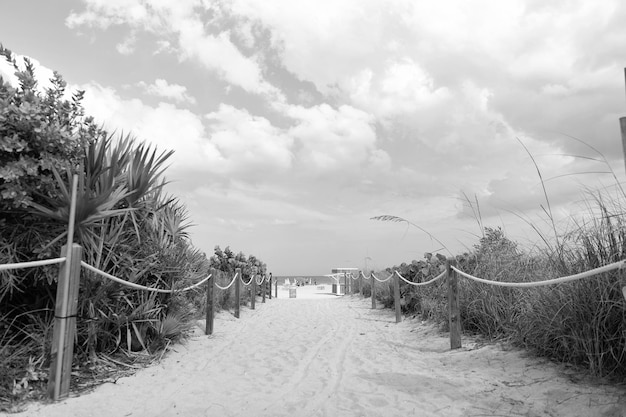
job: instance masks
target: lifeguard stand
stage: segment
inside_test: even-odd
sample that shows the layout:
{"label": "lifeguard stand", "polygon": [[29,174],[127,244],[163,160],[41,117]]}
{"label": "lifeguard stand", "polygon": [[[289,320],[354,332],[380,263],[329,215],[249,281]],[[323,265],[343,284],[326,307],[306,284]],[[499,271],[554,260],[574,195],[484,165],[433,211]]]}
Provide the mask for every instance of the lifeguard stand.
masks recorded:
{"label": "lifeguard stand", "polygon": [[[349,283],[347,274],[352,273],[358,272],[360,270],[357,268],[347,268],[333,268],[332,272],[329,276],[335,280],[335,283],[332,284],[332,293],[336,295],[345,295],[347,289],[349,289]],[[343,284],[341,281],[343,278]]]}

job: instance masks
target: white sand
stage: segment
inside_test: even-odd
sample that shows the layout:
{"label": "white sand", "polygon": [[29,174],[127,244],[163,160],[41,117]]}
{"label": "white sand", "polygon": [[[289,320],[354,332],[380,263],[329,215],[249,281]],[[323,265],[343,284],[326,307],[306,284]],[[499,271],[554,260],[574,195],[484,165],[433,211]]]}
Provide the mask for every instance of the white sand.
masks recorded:
{"label": "white sand", "polygon": [[543,360],[532,359],[515,350],[505,350],[495,345],[479,345],[465,336],[463,349],[450,351],[447,335],[439,333],[433,326],[410,319],[396,325],[392,310],[371,309],[371,301],[354,296],[338,297],[318,291],[316,286],[297,288],[297,298],[289,300],[287,291],[279,289],[279,297],[263,303],[258,299],[256,310],[242,308],[240,320],[225,312],[216,317],[214,335],[207,337],[199,330],[184,346],[177,346],[158,365],[141,370],[133,376],[102,385],[93,392],[52,404],[31,404],[27,411],[14,416],[95,416],[251,416],[569,416],[626,417],[626,393],[624,387],[590,385],[582,382],[575,383],[555,366]]}

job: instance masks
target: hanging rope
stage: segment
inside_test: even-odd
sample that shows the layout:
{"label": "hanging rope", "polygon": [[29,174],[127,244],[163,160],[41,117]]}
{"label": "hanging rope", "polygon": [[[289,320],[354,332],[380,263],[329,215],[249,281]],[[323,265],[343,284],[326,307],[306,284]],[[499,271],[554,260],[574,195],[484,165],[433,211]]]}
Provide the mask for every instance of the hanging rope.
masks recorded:
{"label": "hanging rope", "polygon": [[4,264],[0,265],[0,270],[21,269],[47,265],[62,263],[66,261],[66,257],[57,258],[45,260],[32,261],[16,263],[12,263]]}
{"label": "hanging rope", "polygon": [[154,288],[148,287],[127,281],[114,276],[98,269],[90,265],[83,261],[81,261],[81,266],[97,274],[109,279],[113,281],[132,288],[148,291],[160,293],[167,293],[182,292],[187,291],[196,287],[207,281],[211,276],[211,274],[199,282],[191,286],[178,290],[170,290]]}
{"label": "hanging rope", "polygon": [[247,286],[251,284],[253,279],[255,278],[252,275],[247,283],[246,283],[243,278],[243,276],[242,274],[241,281],[245,287],[246,286]]}
{"label": "hanging rope", "polygon": [[223,287],[216,283],[215,284],[216,287],[222,290],[227,290],[233,285],[235,281],[238,276],[238,272],[237,274],[236,272],[231,281],[227,286]]}
{"label": "hanging rope", "polygon": [[399,272],[395,271],[394,271],[398,276],[401,279],[408,284],[415,286],[425,286],[430,284],[446,276],[446,272],[445,271],[440,274],[432,279],[428,281],[419,283],[410,281],[404,278]]}
{"label": "hanging rope", "polygon": [[522,288],[544,286],[573,281],[589,277],[606,272],[618,269],[622,269],[626,264],[626,261],[620,261],[608,265],[577,274],[548,280],[533,282],[522,282],[518,283],[514,282],[502,282],[483,279],[474,276],[464,272],[453,266],[451,268],[462,276],[475,281],[496,286],[511,287],[517,287]]}
{"label": "hanging rope", "polygon": [[387,281],[391,279],[391,278],[394,274],[393,273],[386,278],[384,279],[380,279],[373,274],[375,273],[371,273],[371,276],[377,281],[382,283]]}

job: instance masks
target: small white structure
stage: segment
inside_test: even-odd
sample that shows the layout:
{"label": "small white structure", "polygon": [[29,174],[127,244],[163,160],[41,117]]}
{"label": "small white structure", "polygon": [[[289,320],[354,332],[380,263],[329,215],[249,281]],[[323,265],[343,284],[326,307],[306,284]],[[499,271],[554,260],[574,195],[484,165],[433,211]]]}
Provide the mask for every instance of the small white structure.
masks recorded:
{"label": "small white structure", "polygon": [[360,270],[357,268],[348,268],[345,267],[341,268],[332,268],[332,274],[326,276],[331,277],[336,282],[332,284],[332,293],[336,295],[345,295],[346,291],[346,286],[347,282],[346,277],[347,274],[353,274],[358,272]]}

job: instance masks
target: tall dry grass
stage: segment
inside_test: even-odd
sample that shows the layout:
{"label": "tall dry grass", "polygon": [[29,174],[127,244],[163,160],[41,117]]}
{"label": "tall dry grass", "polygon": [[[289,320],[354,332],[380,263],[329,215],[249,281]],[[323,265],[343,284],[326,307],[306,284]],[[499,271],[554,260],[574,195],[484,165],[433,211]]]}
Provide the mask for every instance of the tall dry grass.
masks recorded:
{"label": "tall dry grass", "polygon": [[[591,375],[626,382],[626,301],[621,289],[626,285],[626,272],[618,270],[572,282],[533,288],[509,288],[488,285],[460,278],[459,291],[462,325],[465,332],[481,335],[492,340],[504,340],[556,361],[586,368]],[[545,200],[542,206],[546,218],[536,223],[524,219],[538,235],[542,245],[528,250],[519,248],[517,243],[507,238],[501,229],[485,227],[477,199],[471,200],[464,194],[481,230],[478,243],[467,253],[455,257],[459,268],[473,275],[494,281],[523,282],[539,281],[575,274],[626,259],[626,193],[607,160],[596,148],[576,138],[571,138],[589,148],[596,156],[582,158],[595,161],[605,167],[602,172],[613,177],[612,186],[596,190],[588,190],[584,199],[584,208],[570,219],[570,225],[564,230],[557,224],[542,173],[535,159],[521,142],[537,170]],[[441,282],[425,288],[401,283],[402,306],[406,313],[420,314],[437,322],[446,330],[448,326],[447,305],[447,288]],[[394,267],[410,280],[421,281],[434,277],[437,271],[430,268],[433,258],[427,255],[426,259]],[[391,307],[393,300],[389,292],[383,289],[378,298]],[[379,216],[372,219],[415,224],[394,216]],[[547,222],[549,234],[542,232]]]}
{"label": "tall dry grass", "polygon": [[[626,272],[614,271],[572,282],[534,288],[507,288],[478,283],[461,277],[459,283],[460,306],[463,330],[468,333],[480,335],[490,340],[504,340],[556,361],[586,368],[591,375],[626,381],[626,301],[620,289],[626,284]],[[459,268],[473,275],[489,280],[507,282],[533,282],[575,274],[626,259],[626,200],[620,192],[610,198],[604,193],[589,193],[586,210],[570,229],[560,234],[557,239],[541,236],[547,242],[556,242],[530,252],[519,248],[517,243],[507,238],[500,228],[485,228],[482,237],[470,252],[456,257]],[[418,314],[439,323],[445,331],[448,327],[447,304],[447,289],[443,281],[427,287],[415,287],[401,282],[402,307],[406,314]],[[420,282],[434,277],[439,272],[438,261],[430,258],[394,267],[409,280]],[[386,306],[393,307],[393,291],[384,286],[377,290],[377,296]]]}

